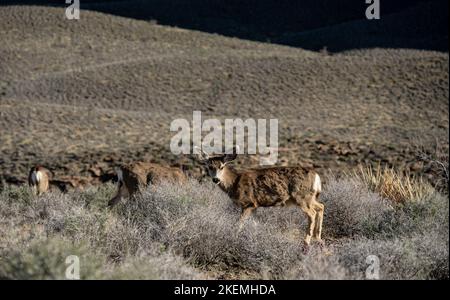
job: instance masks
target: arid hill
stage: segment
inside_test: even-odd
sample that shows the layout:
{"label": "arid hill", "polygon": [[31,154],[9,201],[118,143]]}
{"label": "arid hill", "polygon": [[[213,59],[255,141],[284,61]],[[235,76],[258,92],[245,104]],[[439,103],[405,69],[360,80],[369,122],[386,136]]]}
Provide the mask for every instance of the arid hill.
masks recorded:
{"label": "arid hill", "polygon": [[[280,123],[280,164],[298,164],[313,165],[321,169],[339,170],[364,162],[372,164],[382,163],[398,167],[406,167],[418,172],[424,171],[417,161],[413,140],[429,146],[437,139],[448,145],[448,52],[412,49],[388,48],[350,49],[334,54],[304,50],[300,41],[307,43],[316,35],[316,31],[302,33],[295,47],[251,41],[156,24],[151,22],[85,10],[78,21],[64,19],[64,8],[41,6],[0,6],[0,180],[12,183],[24,182],[29,166],[39,162],[54,170],[56,179],[66,175],[96,177],[108,173],[117,163],[134,160],[162,161],[172,164],[193,164],[190,158],[173,156],[169,151],[170,123],[175,118],[191,119],[193,110],[201,110],[205,117],[231,118],[278,118]],[[347,23],[320,30],[320,35],[346,34],[349,26],[357,26]],[[399,14],[418,13],[415,9],[409,8]],[[258,161],[248,157],[252,165]]]}

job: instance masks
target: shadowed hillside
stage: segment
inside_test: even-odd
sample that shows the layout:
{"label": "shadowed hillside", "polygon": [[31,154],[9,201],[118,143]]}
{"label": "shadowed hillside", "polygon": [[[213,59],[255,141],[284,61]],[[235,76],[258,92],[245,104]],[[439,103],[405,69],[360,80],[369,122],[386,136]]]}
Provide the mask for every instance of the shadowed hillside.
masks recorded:
{"label": "shadowed hillside", "polygon": [[[214,0],[125,0],[105,1],[97,0],[83,0],[80,8],[141,20],[150,20],[159,24],[173,26],[257,41],[278,43],[313,50],[319,50],[325,47],[332,52],[360,48],[380,47],[397,48],[409,48],[448,51],[448,0],[411,0],[381,1],[381,20],[369,21],[365,19],[365,11],[368,5],[364,1],[354,0],[335,1],[331,0]],[[62,0],[36,1],[13,1],[7,0],[4,4],[34,4],[61,5]],[[344,22],[342,26],[333,27]]]}

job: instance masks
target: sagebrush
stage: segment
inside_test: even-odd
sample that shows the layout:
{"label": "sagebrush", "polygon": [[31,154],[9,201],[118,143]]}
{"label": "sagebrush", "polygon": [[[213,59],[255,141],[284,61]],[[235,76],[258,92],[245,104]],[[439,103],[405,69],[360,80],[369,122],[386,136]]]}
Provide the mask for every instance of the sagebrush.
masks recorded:
{"label": "sagebrush", "polygon": [[325,206],[324,231],[325,247],[313,244],[307,252],[302,242],[306,221],[298,207],[259,208],[253,216],[247,220],[242,231],[238,230],[240,209],[216,186],[209,183],[199,183],[193,180],[183,185],[164,183],[157,187],[150,187],[137,197],[124,201],[112,210],[105,208],[116,187],[109,185],[66,194],[54,193],[38,198],[33,197],[26,187],[8,187],[0,193],[0,278],[19,279],[43,279],[64,278],[66,255],[79,255],[81,262],[81,279],[192,279],[215,278],[294,279],[364,279],[367,266],[366,257],[374,254],[380,259],[380,277],[386,279],[435,279],[448,278],[448,199],[435,191],[421,194],[421,198],[405,199],[400,206],[373,190],[364,179],[354,176],[339,178],[329,178],[321,196]]}

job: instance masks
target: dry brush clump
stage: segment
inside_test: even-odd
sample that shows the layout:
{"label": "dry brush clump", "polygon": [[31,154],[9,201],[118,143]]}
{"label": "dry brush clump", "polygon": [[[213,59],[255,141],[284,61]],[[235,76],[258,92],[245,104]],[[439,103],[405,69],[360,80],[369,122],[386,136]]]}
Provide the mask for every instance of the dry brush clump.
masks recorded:
{"label": "dry brush clump", "polygon": [[422,195],[422,199],[409,200],[401,205],[390,206],[391,200],[385,199],[370,191],[366,185],[358,178],[331,179],[325,188],[322,200],[326,205],[325,228],[324,236],[332,239],[328,244],[326,251],[312,251],[300,262],[296,264],[283,276],[287,279],[365,279],[367,269],[369,265],[368,257],[375,255],[378,259],[380,264],[379,279],[449,279],[449,202],[447,197],[436,192],[426,195]]}
{"label": "dry brush clump", "polygon": [[119,264],[109,263],[103,252],[83,244],[75,244],[70,241],[60,237],[51,238],[34,240],[27,246],[21,249],[11,249],[5,253],[0,262],[0,279],[66,279],[66,267],[74,261],[65,261],[71,256],[75,255],[79,258],[80,266],[80,279],[203,279],[208,278],[186,264],[182,258],[174,256],[169,253],[163,253],[153,248],[144,253],[128,257]]}
{"label": "dry brush clump", "polygon": [[448,199],[437,192],[425,194],[418,198],[405,200],[400,204],[380,195],[362,178],[354,175],[328,179],[320,199],[326,204],[323,235],[327,244],[323,248],[315,244],[306,252],[302,241],[307,220],[298,207],[259,208],[239,231],[239,209],[233,201],[214,184],[191,181],[183,185],[164,183],[157,187],[151,186],[135,197],[120,203],[111,210],[106,209],[106,204],[116,188],[110,185],[85,191],[66,194],[49,194],[39,198],[33,197],[26,188],[7,188],[0,195],[0,275],[4,278],[61,278],[60,257],[71,251],[78,251],[86,262],[94,261],[91,268],[86,268],[83,278],[172,279],[206,278],[206,273],[213,277],[283,279],[365,279],[366,259],[369,254],[380,258],[380,278],[393,279],[408,278],[415,279],[448,278]]}
{"label": "dry brush clump", "polygon": [[[183,186],[166,185],[152,190],[148,190],[134,201],[119,208],[120,213],[139,216],[140,222],[153,237],[178,254],[182,255],[192,264],[203,269],[233,272],[240,270],[251,272],[258,278],[300,278],[304,279],[325,278],[364,278],[364,273],[348,264],[349,259],[342,250],[351,248],[354,242],[354,251],[349,253],[361,253],[354,262],[356,266],[366,263],[363,259],[361,264],[359,259],[369,252],[361,246],[362,240],[371,241],[367,249],[379,244],[372,252],[383,255],[383,249],[387,251],[401,242],[402,248],[393,254],[393,259],[397,259],[407,252],[415,251],[419,254],[428,242],[419,238],[426,231],[432,232],[437,236],[448,236],[448,201],[437,193],[423,195],[422,199],[409,200],[400,206],[372,191],[361,178],[329,179],[322,195],[322,201],[326,204],[325,227],[324,235],[328,245],[323,251],[318,247],[313,247],[309,253],[304,254],[301,240],[305,223],[302,212],[297,207],[283,208],[260,208],[245,224],[242,231],[238,231],[239,209],[228,197],[212,184],[200,184],[193,181]],[[445,246],[445,240],[441,239],[437,248],[442,249],[435,255],[428,255],[429,260],[434,257],[435,261],[417,260],[416,266],[424,265],[426,271],[416,274],[416,278],[435,278],[436,271],[433,269],[449,256]],[[398,268],[390,272],[388,278],[408,277],[415,269],[414,265],[411,270]]]}
{"label": "dry brush clump", "polygon": [[408,236],[400,236],[390,239],[376,239],[376,240],[360,237],[354,240],[347,240],[340,246],[336,248],[336,254],[341,264],[348,272],[348,279],[364,279],[366,270],[368,266],[367,258],[374,255],[378,258],[379,264],[379,279],[448,279],[449,275],[448,242],[448,238],[438,233],[433,232],[428,234],[411,234]]}
{"label": "dry brush clump", "polygon": [[449,277],[448,263],[449,223],[449,202],[447,197],[437,192],[427,183],[419,178],[412,179],[388,169],[372,173],[371,169],[367,169],[366,177],[357,172],[350,176],[345,176],[340,179],[332,178],[325,189],[323,200],[326,205],[326,226],[328,234],[342,238],[333,244],[334,255],[337,259],[329,260],[330,268],[335,270],[343,267],[347,272],[346,277],[352,279],[365,279],[365,271],[368,266],[366,260],[369,255],[376,255],[380,261],[380,277],[386,279],[440,279]]}
{"label": "dry brush clump", "polygon": [[435,138],[434,142],[430,143],[426,143],[419,137],[411,140],[416,153],[417,159],[422,163],[423,167],[422,172],[427,176],[429,181],[435,188],[443,193],[448,194],[449,182],[449,148],[448,131],[445,138]]}
{"label": "dry brush clump", "polygon": [[205,276],[191,267],[180,257],[174,257],[172,253],[164,250],[160,245],[147,237],[131,219],[115,215],[106,209],[106,201],[114,191],[112,185],[97,189],[92,189],[82,192],[75,192],[67,194],[53,193],[38,198],[32,196],[27,187],[7,187],[0,195],[0,277],[11,279],[64,279],[65,259],[68,255],[79,255],[81,264],[80,271],[81,278],[89,279],[126,278],[167,279],[171,278],[188,279],[204,278]]}
{"label": "dry brush clump", "polygon": [[413,176],[407,172],[406,173],[384,166],[378,165],[377,168],[360,166],[350,177],[356,178],[363,182],[368,188],[370,190],[377,193],[382,197],[390,200],[394,204],[403,204],[407,202],[419,200],[434,192],[434,188],[421,177]]}
{"label": "dry brush clump", "polygon": [[335,238],[348,237],[356,235],[372,235],[378,230],[378,226],[381,222],[386,212],[393,209],[388,202],[379,195],[371,191],[359,180],[355,178],[344,178],[339,180],[334,178],[330,178],[321,196],[321,199],[325,206],[324,227],[324,235]]}
{"label": "dry brush clump", "polygon": [[[240,210],[219,188],[209,183],[201,184],[195,181],[191,181],[183,186],[168,184],[149,189],[135,199],[121,205],[117,209],[118,213],[125,216],[131,216],[145,233],[161,242],[168,248],[186,258],[192,264],[203,269],[234,270],[243,270],[255,272],[259,272],[265,269],[270,269],[271,276],[277,276],[289,263],[297,260],[302,252],[301,238],[290,238],[281,231],[287,229],[285,214],[279,209],[275,209],[274,213],[279,215],[267,220],[261,217],[264,212],[247,221],[242,231],[237,230]],[[271,223],[270,220],[280,220],[280,225]],[[295,211],[294,214],[300,215],[301,211]]]}
{"label": "dry brush clump", "polygon": [[348,279],[348,271],[340,262],[338,256],[334,255],[330,250],[326,251],[322,249],[314,249],[304,256],[302,260],[289,267],[283,274],[282,279],[293,280],[339,280]]}
{"label": "dry brush clump", "polygon": [[33,239],[29,244],[21,246],[19,249],[11,248],[3,253],[0,262],[0,279],[66,279],[65,274],[67,266],[65,259],[72,255],[76,255],[80,260],[80,279],[98,278],[105,261],[103,257],[97,254],[92,251],[88,251],[84,244],[74,245],[61,237],[45,238]]}

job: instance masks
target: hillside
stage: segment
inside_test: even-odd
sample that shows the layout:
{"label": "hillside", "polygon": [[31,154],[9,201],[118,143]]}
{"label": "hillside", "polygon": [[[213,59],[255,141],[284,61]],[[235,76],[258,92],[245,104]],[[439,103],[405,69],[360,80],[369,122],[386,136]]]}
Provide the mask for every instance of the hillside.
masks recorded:
{"label": "hillside", "polygon": [[280,124],[281,164],[298,164],[313,165],[321,169],[339,170],[364,162],[375,164],[379,162],[420,172],[412,139],[429,146],[437,139],[448,143],[448,53],[410,49],[361,49],[329,54],[272,44],[256,42],[155,24],[149,22],[84,10],[80,21],[65,20],[63,7],[25,6],[0,6],[1,45],[0,50],[0,147],[1,180],[12,183],[23,182],[31,164],[42,163],[53,169],[57,178],[64,175],[81,176],[110,172],[112,167],[120,162],[141,159],[193,165],[189,157],[175,157],[169,151],[170,121],[182,117],[192,119],[192,110],[202,110],[205,116],[243,118],[279,118]]}
{"label": "hillside", "polygon": [[[82,1],[81,20],[67,20],[60,1],[6,1],[0,3],[0,279],[67,279],[67,256],[77,255],[81,263],[80,279],[368,279],[369,262],[380,279],[448,279],[449,215],[448,187],[449,105],[448,3],[440,0],[415,0],[383,1],[381,21],[363,20],[364,2],[322,0],[152,0]],[[251,181],[250,188],[226,193],[207,177],[201,180],[202,168],[190,155],[175,155],[170,152],[170,122],[181,117],[191,121],[194,109],[202,111],[204,118],[276,118],[279,122],[279,166],[315,167],[320,176],[314,178],[313,193],[324,206],[322,241],[305,244],[307,223],[313,224],[314,204],[318,212],[317,225],[322,223],[322,208],[305,196],[299,207],[285,205],[287,196],[313,195],[294,175],[280,175],[281,181],[258,175],[230,175],[231,189]],[[164,182],[150,186],[113,207],[106,206],[117,192],[115,167],[121,163],[139,160],[182,166],[193,178],[180,184]],[[62,193],[56,190],[36,196],[26,184],[29,167],[41,164],[53,171],[53,179],[77,187]],[[240,224],[241,210],[229,196],[238,194],[250,198],[253,190],[266,193],[254,202],[262,205]],[[238,169],[259,167],[258,155],[240,155],[234,164]],[[222,185],[228,171],[217,164]],[[275,199],[284,201],[275,207],[262,207]]]}

